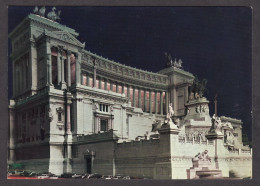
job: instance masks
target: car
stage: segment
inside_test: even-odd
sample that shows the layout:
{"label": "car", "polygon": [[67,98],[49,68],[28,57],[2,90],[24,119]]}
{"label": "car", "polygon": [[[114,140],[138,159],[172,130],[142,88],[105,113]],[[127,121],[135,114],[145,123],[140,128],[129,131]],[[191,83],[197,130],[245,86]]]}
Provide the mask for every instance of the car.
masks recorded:
{"label": "car", "polygon": [[40,174],[42,175],[38,175],[37,178],[40,179],[45,179],[49,178],[49,175],[47,174]]}
{"label": "car", "polygon": [[88,179],[98,179],[102,178],[102,175],[100,174],[94,173],[96,174],[90,174],[88,177]]}
{"label": "car", "polygon": [[61,178],[72,178],[73,175],[75,175],[75,173],[63,173],[62,175],[61,173]]}
{"label": "car", "polygon": [[72,178],[77,179],[78,178],[82,178],[82,175],[80,174],[76,174],[72,175]]}
{"label": "car", "polygon": [[121,179],[130,180],[131,179],[130,176],[125,176]]}
{"label": "car", "polygon": [[121,179],[124,178],[120,175],[116,175],[111,179]]}
{"label": "car", "polygon": [[103,175],[101,179],[112,179],[114,177],[111,175]]}

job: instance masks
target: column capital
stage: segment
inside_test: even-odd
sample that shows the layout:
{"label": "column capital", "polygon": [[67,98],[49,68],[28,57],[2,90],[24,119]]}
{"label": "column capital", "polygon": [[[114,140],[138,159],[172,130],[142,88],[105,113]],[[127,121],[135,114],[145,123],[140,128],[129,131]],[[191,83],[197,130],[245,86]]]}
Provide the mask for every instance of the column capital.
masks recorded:
{"label": "column capital", "polygon": [[56,48],[58,48],[58,53],[62,53],[62,52],[64,48],[64,46],[60,46],[60,45]]}
{"label": "column capital", "polygon": [[69,50],[67,50],[67,55],[71,55],[72,52]]}

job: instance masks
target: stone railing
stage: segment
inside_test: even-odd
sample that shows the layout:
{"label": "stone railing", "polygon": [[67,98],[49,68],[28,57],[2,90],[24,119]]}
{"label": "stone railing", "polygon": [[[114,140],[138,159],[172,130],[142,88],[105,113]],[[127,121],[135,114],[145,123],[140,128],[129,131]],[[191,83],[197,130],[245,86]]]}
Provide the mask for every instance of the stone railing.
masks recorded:
{"label": "stone railing", "polygon": [[85,50],[83,50],[83,52],[82,59],[83,63],[93,66],[93,62],[95,57],[95,63],[97,68],[102,70],[107,71],[110,73],[113,73],[117,75],[122,76],[129,78],[146,81],[152,82],[160,84],[166,84],[167,82],[167,76],[165,75],[152,72],[150,72],[121,64],[108,59],[102,57]]}
{"label": "stone railing", "polygon": [[147,140],[142,139],[138,141],[135,141],[133,140],[129,142],[124,141],[121,143],[117,143],[117,147],[127,147],[136,146],[151,145],[151,144],[155,145],[159,145],[159,139],[155,139],[149,138],[151,139]]}
{"label": "stone railing", "polygon": [[118,139],[118,135],[117,137],[112,129],[106,132],[100,132],[92,134],[80,136],[77,136],[77,142],[86,142],[95,141],[110,140],[116,140]]}
{"label": "stone railing", "polygon": [[191,139],[184,137],[179,137],[178,141],[181,143],[185,143],[196,144],[202,144],[209,145],[213,145],[213,142],[208,140],[197,139],[193,138]]}

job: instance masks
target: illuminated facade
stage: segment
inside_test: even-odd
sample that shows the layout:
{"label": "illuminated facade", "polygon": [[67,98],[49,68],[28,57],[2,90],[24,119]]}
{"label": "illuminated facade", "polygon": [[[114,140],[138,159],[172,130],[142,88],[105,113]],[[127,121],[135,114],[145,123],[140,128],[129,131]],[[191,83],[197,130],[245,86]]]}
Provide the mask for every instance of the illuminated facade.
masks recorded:
{"label": "illuminated facade", "polygon": [[[76,39],[78,33],[74,30],[44,17],[34,14],[30,14],[8,35],[12,41],[13,89],[13,96],[10,102],[10,123],[9,164],[14,162],[24,164],[26,169],[41,172],[47,171],[57,174],[65,172],[112,174],[110,175],[121,174],[137,176],[143,175],[158,179],[187,179],[187,170],[192,166],[191,158],[207,148],[211,157],[216,156],[215,141],[220,140],[219,167],[222,171],[223,176],[227,177],[230,171],[234,171],[241,177],[251,176],[252,166],[252,153],[249,148],[242,145],[242,121],[222,116],[223,125],[222,130],[223,138],[219,139],[215,138],[207,139],[207,135],[212,125],[208,107],[208,101],[205,97],[191,98],[188,89],[193,84],[194,76],[177,65],[170,64],[165,68],[157,73],[145,71],[120,64],[92,53],[84,49],[85,45]],[[177,132],[165,131],[159,128],[164,124],[166,115],[169,111],[169,103],[172,103],[175,122],[178,126]],[[244,174],[242,170],[248,170]],[[239,162],[238,167],[235,162]]]}

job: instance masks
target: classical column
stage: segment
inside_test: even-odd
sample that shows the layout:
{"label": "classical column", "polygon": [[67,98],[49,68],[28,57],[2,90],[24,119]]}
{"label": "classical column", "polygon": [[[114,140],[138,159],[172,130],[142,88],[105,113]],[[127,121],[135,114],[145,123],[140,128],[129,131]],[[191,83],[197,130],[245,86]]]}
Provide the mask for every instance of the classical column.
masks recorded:
{"label": "classical column", "polygon": [[[168,98],[168,91],[165,91],[165,99],[166,101],[165,101],[165,107],[166,107],[166,115],[168,113],[169,109],[168,107],[169,107],[169,98]],[[175,111],[176,112],[176,111]],[[176,114],[176,113],[175,114]]]}
{"label": "classical column", "polygon": [[135,87],[133,87],[133,106],[136,107],[135,92]]}
{"label": "classical column", "polygon": [[130,102],[130,85],[128,85],[127,88],[127,96],[129,99]]}
{"label": "classical column", "polygon": [[24,57],[22,61],[23,71],[23,90],[27,89],[26,88],[26,68],[25,63],[25,59]]}
{"label": "classical column", "polygon": [[105,77],[104,82],[104,90],[107,90],[107,79]]}
{"label": "classical column", "polygon": [[158,112],[158,105],[157,101],[158,103],[157,96],[157,91],[155,91],[155,100],[154,98],[155,104],[155,114],[159,113]]}
{"label": "classical column", "polygon": [[89,78],[90,74],[88,73],[86,73],[86,79],[87,77],[86,84],[88,87],[90,85],[89,80]]}
{"label": "classical column", "polygon": [[138,107],[141,108],[141,90],[142,89],[138,88]]}
{"label": "classical column", "polygon": [[110,80],[110,91],[113,91],[113,81]]}
{"label": "classical column", "polygon": [[12,80],[13,84],[13,97],[16,96],[16,90],[17,92],[16,85],[16,71],[15,60],[12,64],[12,72],[13,82]]}
{"label": "classical column", "polygon": [[123,83],[122,85],[122,94],[124,94],[124,89],[125,85]]}
{"label": "classical column", "polygon": [[81,71],[81,54],[79,51],[76,56],[76,85],[80,85],[80,81]]}
{"label": "classical column", "polygon": [[67,84],[69,88],[71,85],[71,64],[70,66],[71,62],[71,58],[70,60],[71,55],[71,51],[67,51]]}
{"label": "classical column", "polygon": [[93,87],[96,87],[96,60],[94,57],[93,64],[93,71],[94,75],[93,80]]}
{"label": "classical column", "polygon": [[62,56],[61,57],[61,89],[65,89],[66,88],[65,79],[64,81],[65,76],[64,67],[65,64],[64,63],[65,58]]}
{"label": "classical column", "polygon": [[52,82],[52,64],[51,57],[51,53],[47,53],[46,55],[47,65],[47,85],[53,85]]}
{"label": "classical column", "polygon": [[146,88],[144,91],[144,112],[148,111],[147,110],[147,106],[146,101],[147,103],[146,98]]}
{"label": "classical column", "polygon": [[164,93],[160,92],[160,114],[163,115],[163,94]]}
{"label": "classical column", "polygon": [[[14,108],[9,108],[10,113],[9,117],[10,127],[9,131],[10,133],[9,150],[10,156],[10,160],[12,163],[15,159],[15,151],[14,153],[15,147],[15,112]],[[11,99],[10,101],[10,104],[14,103]]]}
{"label": "classical column", "polygon": [[149,107],[150,115],[152,112],[152,92],[153,91],[149,90]]}
{"label": "classical column", "polygon": [[45,46],[46,48],[45,47],[46,53],[46,57],[47,73],[47,83],[46,81],[47,86],[53,85],[52,84],[52,63],[51,52],[51,48],[49,40],[46,40]]}
{"label": "classical column", "polygon": [[103,88],[102,87],[102,78],[100,76],[99,81],[99,89]]}
{"label": "classical column", "polygon": [[118,82],[116,82],[116,93],[118,93]]}
{"label": "classical column", "polygon": [[60,85],[61,83],[61,79],[62,77],[61,78],[62,74],[61,76],[62,71],[61,67],[62,69],[61,62],[61,56],[62,48],[60,47],[58,47],[57,60],[58,73],[57,80],[58,81],[57,84]]}
{"label": "classical column", "polygon": [[67,132],[66,130],[67,134],[71,134],[71,127],[70,114],[70,105],[71,104],[67,103]]}

